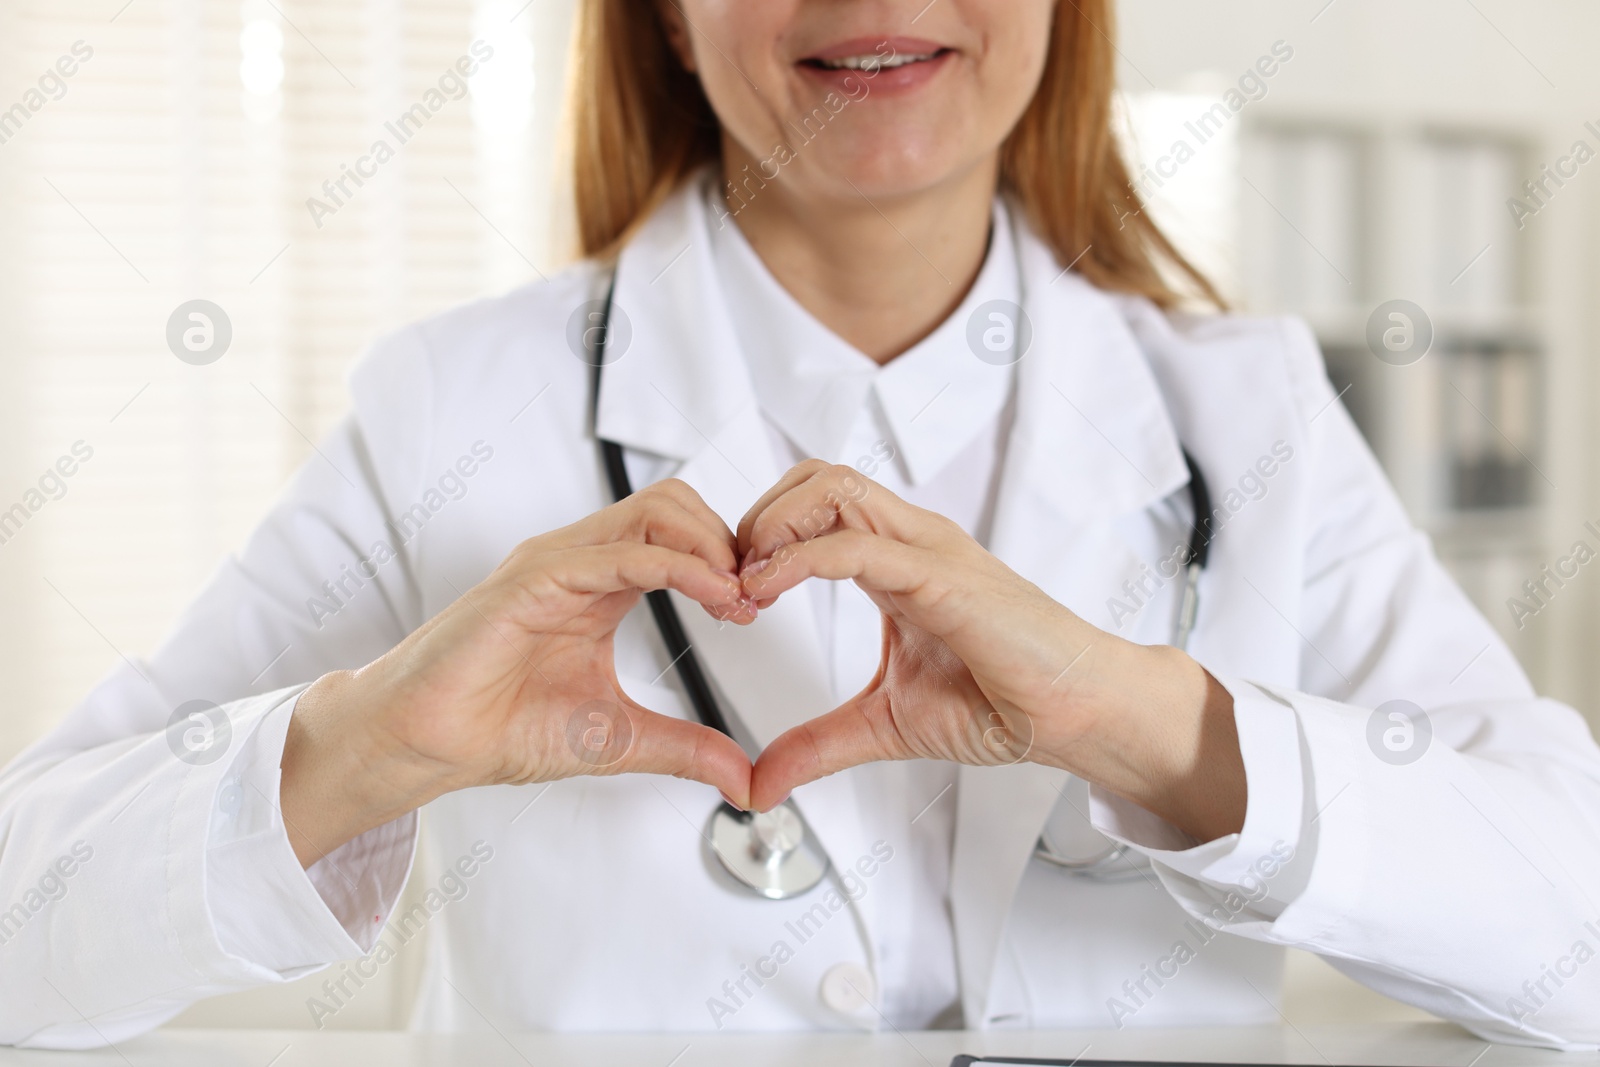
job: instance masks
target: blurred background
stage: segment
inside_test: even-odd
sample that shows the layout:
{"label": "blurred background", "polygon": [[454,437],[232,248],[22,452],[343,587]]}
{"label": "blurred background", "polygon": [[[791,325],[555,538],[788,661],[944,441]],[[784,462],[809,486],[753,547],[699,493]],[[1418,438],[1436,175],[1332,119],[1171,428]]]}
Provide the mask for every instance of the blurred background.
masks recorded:
{"label": "blurred background", "polygon": [[[345,372],[372,338],[419,316],[536,279],[564,262],[568,230],[558,136],[572,0],[3,0],[0,4],[0,322],[0,670],[8,695],[0,719],[0,760],[46,731],[121,657],[147,653],[345,408]],[[1118,41],[1125,134],[1152,211],[1243,311],[1302,314],[1322,338],[1335,384],[1446,563],[1517,652],[1538,687],[1600,721],[1600,571],[1575,544],[1600,552],[1595,304],[1600,154],[1600,6],[1575,0],[1123,0]],[[1286,1011],[1295,1023],[1420,1017],[1303,956],[1294,959]],[[307,1026],[315,979],[196,1006],[177,1025]],[[168,346],[169,317],[196,298],[217,304],[232,328],[225,357],[203,368],[176,359]],[[403,1025],[419,954],[409,949],[328,1026]],[[420,102],[427,113],[396,136],[387,125]],[[471,78],[440,79],[467,55],[481,60]],[[368,153],[380,137],[398,148],[381,162]]]}

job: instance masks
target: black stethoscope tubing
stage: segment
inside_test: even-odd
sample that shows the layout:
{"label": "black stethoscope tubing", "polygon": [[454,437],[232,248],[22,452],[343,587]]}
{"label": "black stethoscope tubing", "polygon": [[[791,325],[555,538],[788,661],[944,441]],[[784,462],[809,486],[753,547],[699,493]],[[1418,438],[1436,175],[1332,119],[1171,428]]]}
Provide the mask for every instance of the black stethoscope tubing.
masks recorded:
{"label": "black stethoscope tubing", "polygon": [[[692,650],[681,620],[665,589],[647,592],[646,598],[657,626],[692,704],[703,724],[731,737],[732,731],[716,700],[702,667]],[[614,499],[619,501],[632,494],[631,482],[625,468],[622,449],[618,442],[597,438],[602,450],[608,480]],[[597,398],[601,365],[597,362],[593,369],[594,392]],[[598,347],[603,352],[603,338]]]}
{"label": "black stethoscope tubing", "polygon": [[[803,895],[815,887],[831,869],[830,859],[814,837],[793,800],[786,800],[767,813],[744,812],[723,800],[714,808],[703,836],[709,849],[732,878],[764,898],[779,900]],[[668,654],[700,723],[737,741],[685,632],[682,621],[666,590],[647,591],[646,598]],[[620,444],[598,436],[598,400],[615,283],[614,275],[604,303],[592,350],[591,419],[614,501],[620,501],[633,493]]]}
{"label": "black stethoscope tubing", "polygon": [[[692,650],[681,620],[665,589],[647,592],[646,598],[669,655],[698,717],[703,724],[733,738],[732,730],[717,701],[704,671]],[[596,439],[600,446],[608,482],[614,501],[620,501],[633,493],[621,445],[598,435],[598,399],[614,291],[614,278],[607,290],[599,324],[590,328],[595,335],[591,364],[591,421]]]}

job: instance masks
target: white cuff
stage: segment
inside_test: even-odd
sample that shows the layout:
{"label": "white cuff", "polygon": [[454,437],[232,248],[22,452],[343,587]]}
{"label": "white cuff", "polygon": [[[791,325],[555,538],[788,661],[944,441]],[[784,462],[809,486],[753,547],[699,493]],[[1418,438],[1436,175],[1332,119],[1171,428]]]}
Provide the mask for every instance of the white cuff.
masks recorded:
{"label": "white cuff", "polygon": [[[1289,703],[1255,684],[1228,678],[1217,678],[1233,698],[1235,722],[1247,780],[1248,800],[1243,830],[1204,843],[1130,801],[1091,785],[1089,799],[1091,823],[1104,834],[1149,856],[1156,865],[1187,880],[1221,890],[1243,890],[1252,907],[1238,910],[1235,917],[1249,921],[1275,918],[1293,898],[1294,890],[1276,878],[1301,847],[1303,838],[1305,785],[1296,712]],[[1211,899],[1201,905],[1210,910]]]}
{"label": "white cuff", "polygon": [[287,728],[303,686],[284,691],[284,699],[261,719],[255,730],[244,740],[219,788],[213,809],[206,854],[206,899],[220,945],[230,954],[271,969],[288,979],[334,960],[358,957],[371,950],[408,877],[417,839],[418,817],[416,811],[362,834],[303,870],[290,845],[279,805],[280,769]]}

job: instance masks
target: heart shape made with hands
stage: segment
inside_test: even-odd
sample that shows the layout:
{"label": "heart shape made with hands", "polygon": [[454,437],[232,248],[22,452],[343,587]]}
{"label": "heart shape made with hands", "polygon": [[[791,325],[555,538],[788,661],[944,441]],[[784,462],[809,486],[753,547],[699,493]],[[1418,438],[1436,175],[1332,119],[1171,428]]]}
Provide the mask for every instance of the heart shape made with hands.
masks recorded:
{"label": "heart shape made with hands", "polygon": [[811,577],[853,581],[882,613],[882,646],[878,671],[863,689],[839,706],[786,731],[770,743],[751,766],[750,807],[769,811],[800,785],[866,762],[919,758],[993,767],[1029,760],[1066,770],[1145,807],[1205,841],[1241,828],[1248,794],[1230,694],[1203,666],[1175,648],[1139,645],[1105,632],[1073,613],[990,553],[954,521],[905,501],[852,468],[811,460],[792,468],[746,512],[732,541],[746,619]]}
{"label": "heart shape made with hands", "polygon": [[790,470],[747,511],[736,534],[740,581],[758,609],[768,607],[784,592],[811,578],[853,580],[882,612],[882,646],[878,671],[862,690],[837,707],[786,731],[761,751],[752,770],[751,807],[764,811],[782,802],[798,786],[854,766],[874,761],[922,758],[985,766],[1014,764],[1028,757],[1034,746],[1033,720],[1022,711],[1013,685],[999,684],[994,671],[1010,669],[1014,658],[984,623],[997,610],[1011,612],[1015,623],[1042,609],[1043,594],[995,559],[953,521],[911,505],[852,469],[810,460]]}
{"label": "heart shape made with hands", "polygon": [[[629,699],[613,681],[575,708],[566,725],[565,745],[586,774],[660,770],[735,789],[743,807],[767,812],[801,785],[863,763],[920,758],[984,766],[1011,765],[1042,751],[1035,742],[1064,740],[1060,717],[1052,714],[1049,736],[1038,738],[1028,711],[1061,675],[1063,620],[1081,622],[994,557],[953,521],[906,502],[854,469],[811,460],[792,468],[751,507],[733,533],[684,482],[656,483],[615,506],[634,508],[632,525],[619,525],[611,535],[642,538],[681,562],[697,554],[695,583],[669,583],[721,620],[749,626],[785,592],[812,578],[854,581],[882,614],[879,670],[852,698],[778,735],[750,765],[733,741],[706,725],[665,719]],[[607,632],[604,649],[583,642],[584,677],[594,677],[592,657],[611,658],[610,633],[640,594],[635,585],[593,627]],[[705,765],[713,754],[721,770]]]}
{"label": "heart shape made with hands", "polygon": [[[692,534],[662,528],[658,536],[694,545],[700,577],[672,585],[717,615],[745,626],[757,622],[759,611],[810,578],[853,581],[882,614],[882,644],[878,669],[865,688],[841,704],[781,733],[751,763],[730,738],[700,725],[674,721],[674,756],[698,781],[731,782],[754,810],[769,811],[801,785],[866,762],[920,758],[989,767],[1032,761],[1071,772],[1143,807],[1204,841],[1241,828],[1248,793],[1230,693],[1203,666],[1177,649],[1140,645],[1105,632],[1078,616],[988,552],[955,522],[909,503],[852,468],[810,460],[791,469],[746,512],[734,533],[682,482],[674,489],[699,518]],[[726,773],[716,778],[694,771],[711,752],[721,752]]]}

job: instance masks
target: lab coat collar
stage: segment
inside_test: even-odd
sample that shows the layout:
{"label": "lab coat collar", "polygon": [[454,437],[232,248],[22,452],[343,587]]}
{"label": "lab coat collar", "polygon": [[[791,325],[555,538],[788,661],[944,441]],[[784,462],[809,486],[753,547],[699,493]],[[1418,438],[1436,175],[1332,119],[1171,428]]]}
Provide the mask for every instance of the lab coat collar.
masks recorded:
{"label": "lab coat collar", "polygon": [[[1187,483],[1187,471],[1169,410],[1147,359],[1129,324],[1125,303],[1059,267],[1051,249],[1023,225],[1014,232],[1021,293],[1033,340],[1016,366],[1016,411],[1001,476],[990,549],[1030,580],[1053,579],[1052,596],[1099,625],[1106,625],[1102,573],[1063,557],[1060,538],[1111,535],[1115,519],[1160,500]],[[621,254],[616,272],[612,314],[631,324],[631,341],[604,370],[596,423],[600,435],[628,447],[684,461],[678,477],[698,476],[705,484],[696,486],[731,527],[779,475],[755,386],[712,255],[711,219],[696,182],[668,199]],[[793,651],[823,656],[814,635]],[[804,585],[785,601],[807,599]]]}
{"label": "lab coat collar", "polygon": [[1020,251],[1024,282],[1024,307],[1032,321],[1034,344],[1018,365],[1020,402],[1007,457],[1005,490],[1027,487],[1045,509],[1068,522],[1107,520],[1140,509],[1187,484],[1187,469],[1165,398],[1119,300],[1094,287],[1080,275],[1061,270],[1052,251],[1036,236],[1025,230]]}
{"label": "lab coat collar", "polygon": [[[1034,341],[1018,363],[1015,417],[1001,476],[990,551],[1088,622],[1112,630],[1107,603],[1139,558],[1119,532],[1118,520],[1162,499],[1187,483],[1187,470],[1165,399],[1120,301],[1059,266],[1053,253],[1037,236],[1019,225],[1017,235],[1024,311],[1030,318]],[[625,446],[684,460],[677,472],[732,526],[780,473],[711,258],[704,203],[690,186],[666,201],[619,257],[614,303],[632,321],[631,345],[604,373],[597,418],[598,433]],[[968,1026],[988,1026],[995,968],[1010,903],[1066,775],[1036,764],[1007,768],[961,768],[951,894],[963,1003]],[[788,593],[750,627],[721,625],[677,598],[691,642],[738,721],[747,748],[757,752],[784,730],[833,707],[807,585]],[[847,771],[801,788],[795,797],[837,867],[847,867],[870,848],[858,820],[852,777]],[[870,894],[854,906],[869,932],[876,900]]]}
{"label": "lab coat collar", "polygon": [[975,282],[957,309],[921,343],[883,367],[874,383],[875,394],[900,449],[912,484],[923,484],[935,476],[993,422],[1011,395],[1016,370],[1013,365],[993,365],[977,358],[971,346],[969,326],[986,305],[996,301],[1017,302],[1021,296],[1020,268],[1010,213],[1002,200],[997,199],[991,217],[991,234],[985,261]]}
{"label": "lab coat collar", "polygon": [[[968,327],[985,303],[1021,301],[1019,269],[1009,210],[998,198],[991,213],[991,234],[979,275],[958,306],[941,324],[900,356],[881,366],[823,325],[781,287],[735,224],[712,226],[709,239],[731,318],[763,412],[804,455],[847,463],[846,442],[863,406],[876,399],[893,445],[912,485],[922,485],[935,476],[996,419],[1012,391],[1013,367],[992,365],[974,357]],[[719,195],[708,182],[703,195]]]}
{"label": "lab coat collar", "polygon": [[[1086,508],[1099,517],[1121,515],[1167,495],[1187,483],[1187,471],[1163,395],[1118,301],[1057,264],[1051,249],[1023,225],[1016,235],[1025,309],[1031,320],[1033,342],[1017,365],[1019,401],[1001,492],[1023,491],[1060,522],[1083,517]],[[712,447],[712,439],[747,408],[757,406],[757,393],[713,263],[706,209],[693,182],[667,200],[618,258],[612,315],[626,316],[633,330],[628,348],[605,367],[596,428],[601,436],[658,455],[686,460]],[[746,441],[722,460],[760,493],[764,488],[738,462],[748,452],[770,453],[763,442]]]}
{"label": "lab coat collar", "polygon": [[[612,298],[613,340],[624,336],[617,319],[628,322],[629,344],[618,354],[608,353],[597,408],[596,428],[599,436],[639,450],[685,460],[711,447],[711,440],[757,399],[717,277],[707,236],[710,221],[692,183],[665,201],[618,257]],[[746,481],[753,472],[739,470],[737,461],[745,452],[766,451],[747,442],[725,461]]]}

